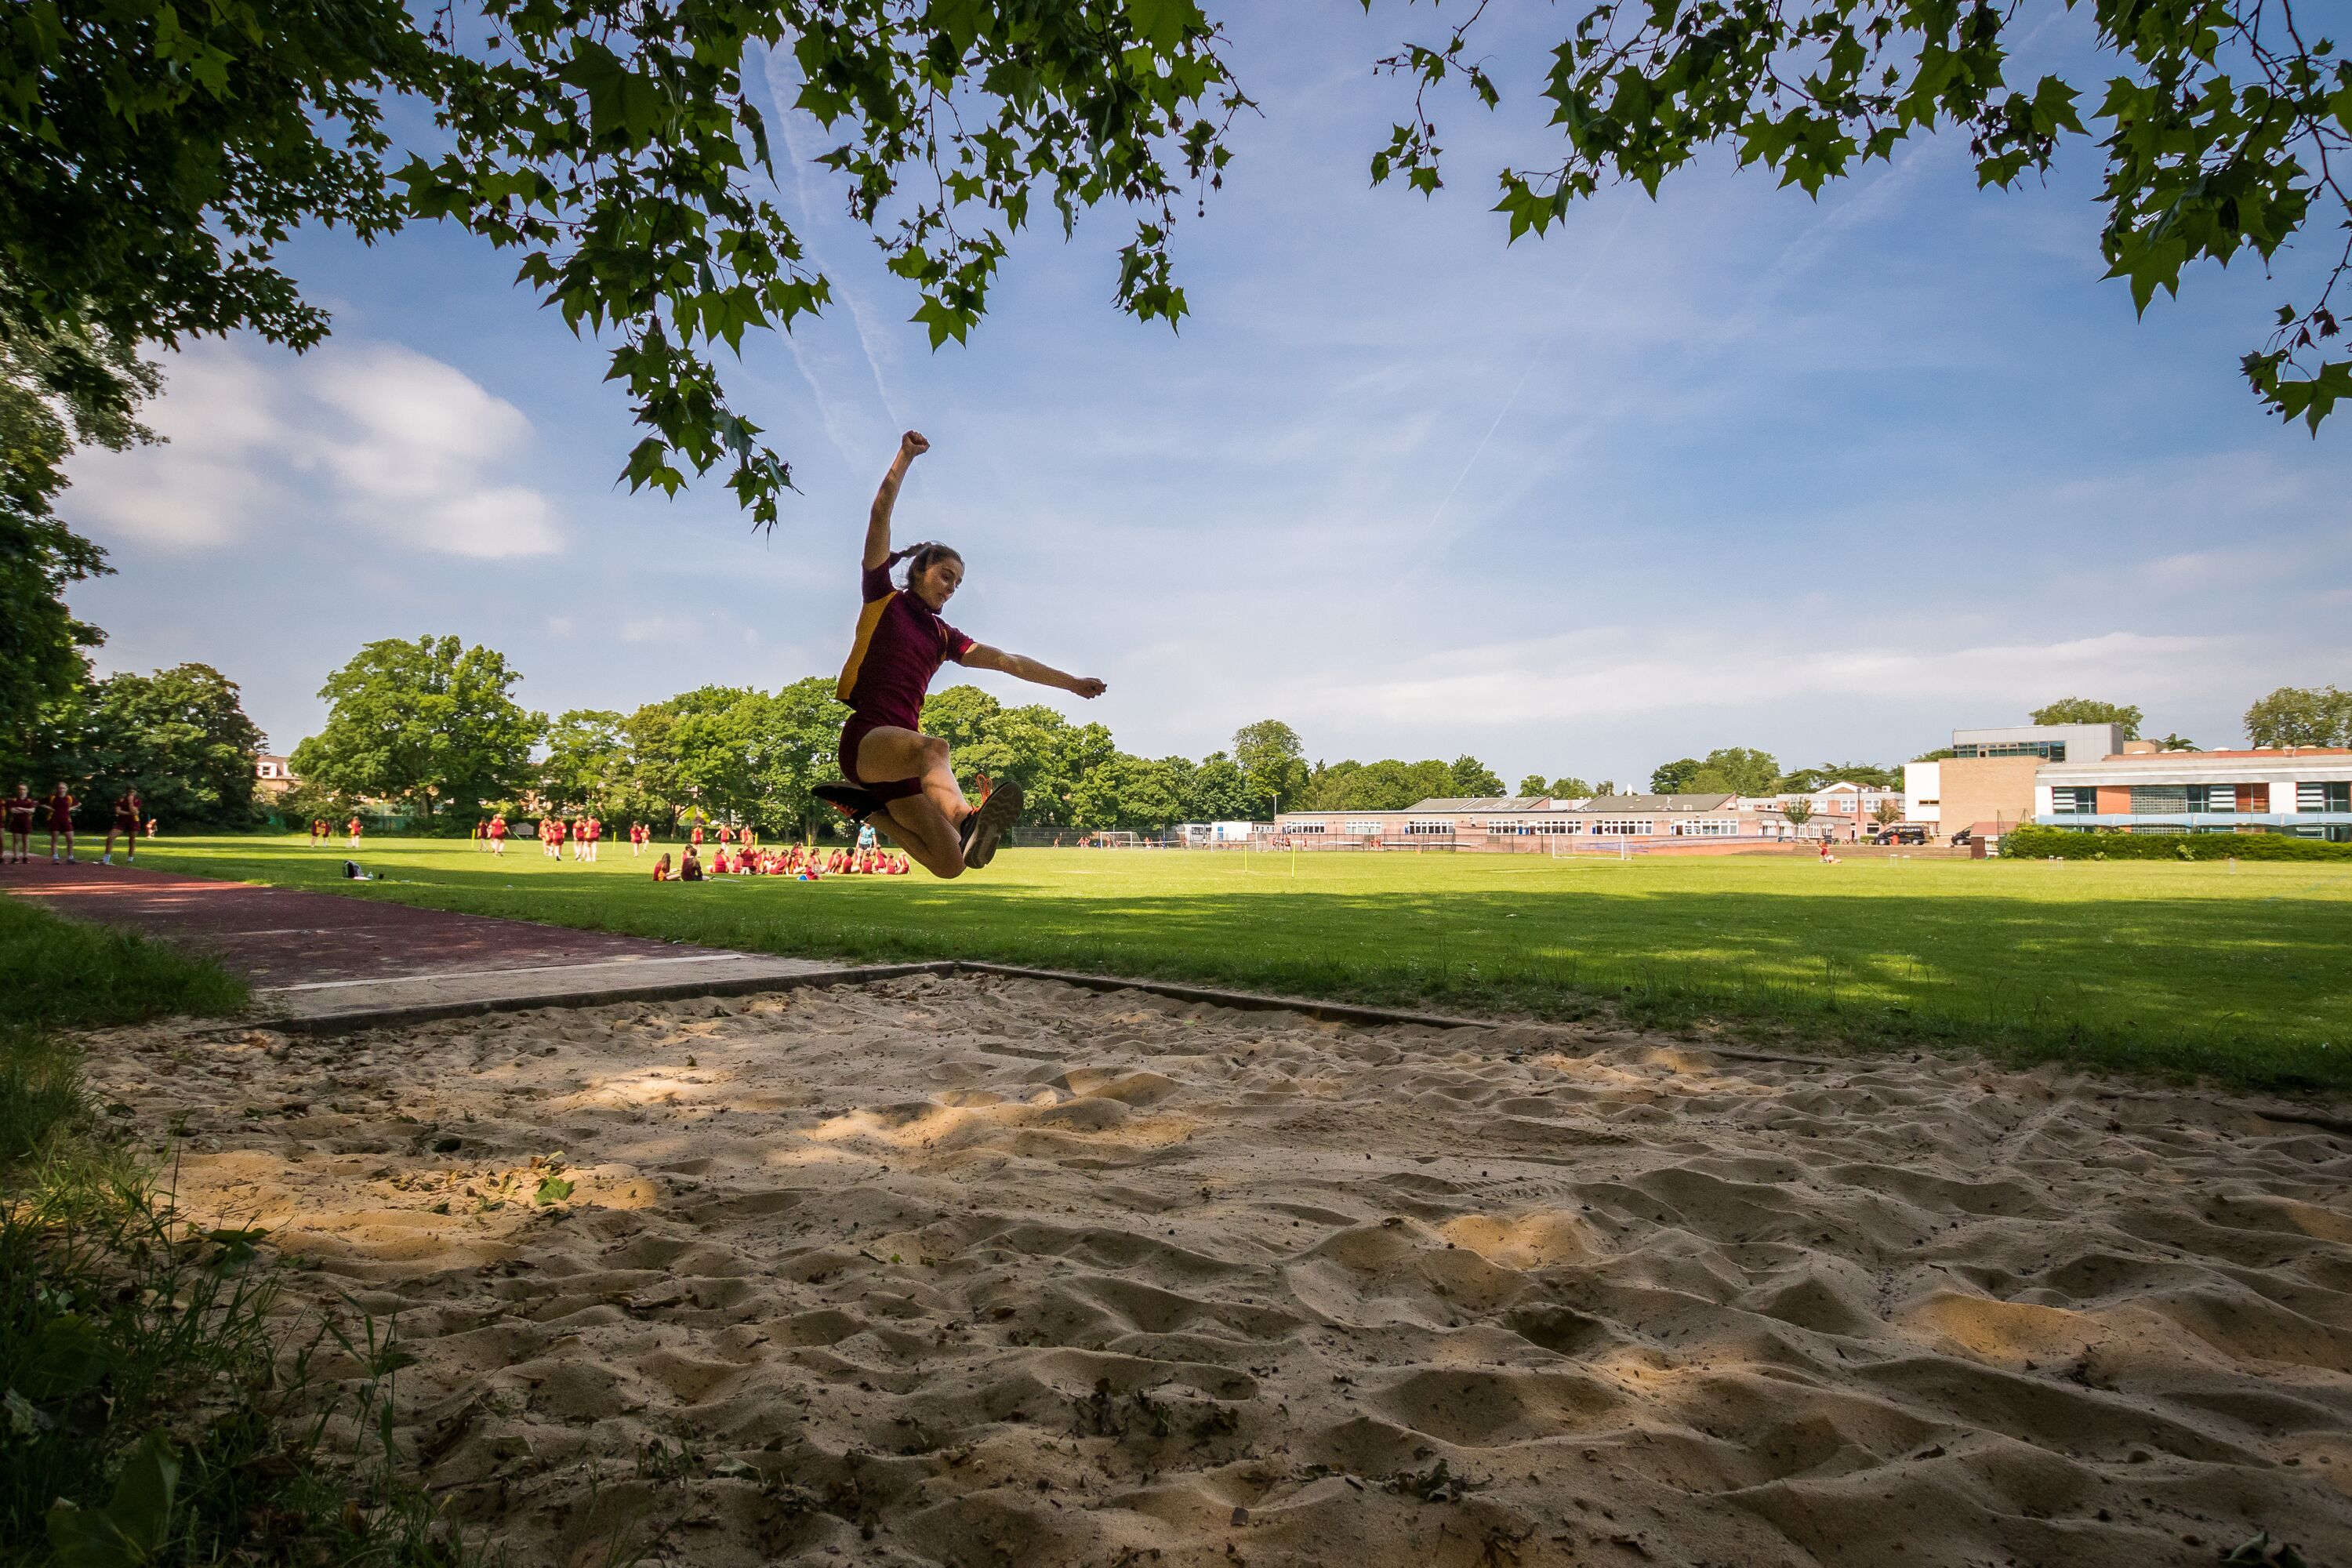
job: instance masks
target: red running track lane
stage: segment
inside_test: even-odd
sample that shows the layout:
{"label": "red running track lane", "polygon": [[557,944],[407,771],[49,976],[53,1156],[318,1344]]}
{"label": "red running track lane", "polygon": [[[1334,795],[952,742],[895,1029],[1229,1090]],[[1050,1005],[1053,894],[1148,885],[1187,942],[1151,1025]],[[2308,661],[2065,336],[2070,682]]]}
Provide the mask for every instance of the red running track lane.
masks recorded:
{"label": "red running track lane", "polygon": [[690,957],[719,950],[541,924],[415,908],[382,900],[187,877],[116,865],[52,865],[43,855],[28,864],[0,867],[0,891],[29,899],[67,918],[125,927],[207,951],[261,987],[527,968],[625,959]]}

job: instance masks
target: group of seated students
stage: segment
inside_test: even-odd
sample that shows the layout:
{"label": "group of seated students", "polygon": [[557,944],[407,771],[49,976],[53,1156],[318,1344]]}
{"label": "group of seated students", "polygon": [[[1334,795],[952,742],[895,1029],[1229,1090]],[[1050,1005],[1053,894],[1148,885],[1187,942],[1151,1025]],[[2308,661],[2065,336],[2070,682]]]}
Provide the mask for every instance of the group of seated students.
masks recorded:
{"label": "group of seated students", "polygon": [[689,842],[674,869],[670,854],[664,851],[653,868],[655,882],[701,880],[721,875],[783,876],[812,882],[831,875],[906,875],[912,868],[905,854],[883,848],[827,850],[797,844],[782,849],[743,847],[731,850],[723,844],[715,850],[706,868],[696,846]]}

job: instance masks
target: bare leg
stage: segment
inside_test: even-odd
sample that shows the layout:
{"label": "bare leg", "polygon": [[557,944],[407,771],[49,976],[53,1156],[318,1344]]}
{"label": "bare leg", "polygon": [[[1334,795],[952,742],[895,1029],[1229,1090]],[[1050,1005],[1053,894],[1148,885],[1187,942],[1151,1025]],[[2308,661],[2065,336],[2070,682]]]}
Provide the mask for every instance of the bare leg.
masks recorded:
{"label": "bare leg", "polygon": [[878,833],[902,847],[916,862],[943,879],[951,879],[964,873],[960,834],[926,794],[888,802],[881,812],[869,818]]}
{"label": "bare leg", "polygon": [[963,871],[960,828],[973,809],[952,773],[948,742],[902,727],[882,727],[868,732],[860,742],[856,756],[858,775],[870,784],[920,779],[923,794],[889,802],[876,822],[917,861],[940,878],[954,878]]}
{"label": "bare leg", "polygon": [[959,828],[975,808],[967,799],[952,772],[949,744],[946,741],[901,728],[887,727],[869,731],[860,742],[857,757],[859,777],[872,784],[919,779],[925,796],[950,824]]}

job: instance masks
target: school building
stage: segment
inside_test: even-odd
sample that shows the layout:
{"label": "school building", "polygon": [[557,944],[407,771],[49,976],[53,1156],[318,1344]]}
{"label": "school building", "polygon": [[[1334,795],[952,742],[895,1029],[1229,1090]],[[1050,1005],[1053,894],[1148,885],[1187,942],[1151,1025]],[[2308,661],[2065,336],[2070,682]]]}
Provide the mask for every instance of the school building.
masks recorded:
{"label": "school building", "polygon": [[1444,849],[1538,854],[1568,849],[1623,847],[1702,851],[1755,845],[1791,837],[1795,831],[1776,806],[1727,794],[1619,795],[1559,801],[1550,797],[1432,798],[1395,811],[1308,811],[1278,813],[1272,832],[1276,845],[1305,849]]}
{"label": "school building", "polygon": [[[1905,801],[1903,791],[1837,780],[1811,792],[1782,794],[1757,799],[1750,804],[1783,813],[1799,801],[1810,807],[1810,817],[1798,832],[1799,837],[1848,842],[1869,837],[1886,826],[1878,820],[1883,814],[1899,819]],[[1882,810],[1892,805],[1892,814]]]}
{"label": "school building", "polygon": [[2265,748],[2224,752],[2161,752],[2151,749],[2091,761],[2047,764],[2038,771],[2033,784],[2032,820],[2039,825],[2084,829],[2107,828],[2143,833],[2222,832],[2278,832],[2352,843],[2352,750],[2338,748]]}
{"label": "school building", "polygon": [[2267,831],[2352,841],[2352,750],[2338,748],[2262,748],[2219,752],[2161,751],[2150,741],[2125,741],[2116,725],[2069,725],[1954,731],[1953,757],[1906,765],[1905,820],[1933,825],[1946,837],[1964,830],[1991,839],[2018,824],[2150,832]]}
{"label": "school building", "polygon": [[2005,828],[2031,819],[2034,814],[2034,784],[2044,765],[2095,762],[2125,752],[2130,746],[2154,750],[2152,742],[2126,742],[2119,724],[2011,725],[1952,731],[1951,757],[1906,765],[1902,819],[1908,824],[1932,826],[1944,837],[1965,832],[1996,839]]}

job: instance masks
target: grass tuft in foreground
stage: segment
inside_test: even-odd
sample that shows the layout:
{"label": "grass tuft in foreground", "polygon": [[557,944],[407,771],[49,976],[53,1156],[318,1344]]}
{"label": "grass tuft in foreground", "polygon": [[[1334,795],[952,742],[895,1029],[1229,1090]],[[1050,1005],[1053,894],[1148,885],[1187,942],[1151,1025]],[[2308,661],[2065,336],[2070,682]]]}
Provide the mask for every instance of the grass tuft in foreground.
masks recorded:
{"label": "grass tuft in foreground", "polygon": [[131,932],[64,921],[20,899],[0,897],[0,961],[8,981],[0,993],[0,1023],[54,1027],[94,1026],[130,1023],[173,1015],[222,1016],[240,1011],[249,998],[247,984],[213,963]]}
{"label": "grass tuft in foreground", "polygon": [[[79,1047],[43,1027],[0,1023],[0,1562],[37,1568],[155,1568],[232,1563],[458,1568],[473,1557],[394,1461],[383,1420],[404,1352],[372,1321],[304,1327],[281,1301],[285,1275],[260,1230],[193,1227],[175,1211],[156,1171],[110,1137],[83,1088]],[[31,984],[28,1012],[116,1021],[164,1009],[235,1005],[244,987],[215,968],[152,943],[83,931],[0,901],[0,953],[20,977],[25,952],[65,961],[63,973]]]}

